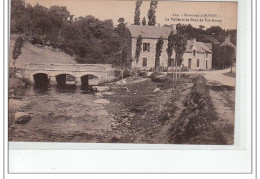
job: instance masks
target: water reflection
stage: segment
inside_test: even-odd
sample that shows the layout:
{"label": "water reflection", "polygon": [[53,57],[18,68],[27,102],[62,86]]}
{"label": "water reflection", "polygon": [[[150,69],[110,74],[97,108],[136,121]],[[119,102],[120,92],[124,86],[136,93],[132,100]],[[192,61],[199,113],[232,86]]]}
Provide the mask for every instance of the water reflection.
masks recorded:
{"label": "water reflection", "polygon": [[76,85],[74,84],[65,84],[61,85],[57,85],[56,88],[58,92],[75,92],[76,90]]}

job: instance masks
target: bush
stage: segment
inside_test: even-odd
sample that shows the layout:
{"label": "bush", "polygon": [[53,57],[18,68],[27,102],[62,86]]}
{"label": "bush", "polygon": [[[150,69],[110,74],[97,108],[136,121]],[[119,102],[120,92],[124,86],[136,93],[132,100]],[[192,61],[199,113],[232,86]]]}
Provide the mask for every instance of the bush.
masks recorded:
{"label": "bush", "polygon": [[130,70],[126,69],[127,70],[124,70],[123,74],[123,78],[127,78],[128,77],[133,76],[133,74]]}
{"label": "bush", "polygon": [[36,44],[43,45],[44,43],[44,42],[41,37],[37,36],[34,36],[32,39],[31,43],[34,45]]}
{"label": "bush", "polygon": [[151,68],[147,71],[151,72],[155,71],[155,70],[154,66],[153,68]]}
{"label": "bush", "polygon": [[30,82],[29,79],[25,78],[19,78],[22,82],[24,85],[24,86],[28,87],[26,86],[30,86]]}
{"label": "bush", "polygon": [[148,75],[149,74],[145,71],[138,71],[137,74],[138,72],[138,76],[143,77],[147,77]]}
{"label": "bush", "polygon": [[189,68],[184,66],[181,68],[181,71],[186,72],[184,71],[189,71]]}
{"label": "bush", "polygon": [[117,78],[122,76],[122,71],[120,70],[114,70],[114,76]]}

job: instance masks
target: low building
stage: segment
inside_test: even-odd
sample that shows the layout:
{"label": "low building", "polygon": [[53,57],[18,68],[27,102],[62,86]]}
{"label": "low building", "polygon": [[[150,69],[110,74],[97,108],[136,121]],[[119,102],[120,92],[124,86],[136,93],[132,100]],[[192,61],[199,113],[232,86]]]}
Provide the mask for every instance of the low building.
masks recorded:
{"label": "low building", "polygon": [[[176,32],[175,26],[148,26],[132,25],[128,27],[129,32],[127,40],[128,52],[128,57],[131,62],[131,66],[134,68],[148,69],[156,67],[155,66],[156,43],[161,36],[164,41],[162,51],[160,58],[160,66],[165,67],[174,65],[175,52],[174,51],[171,60],[168,65],[168,56],[166,51],[168,43],[168,37],[171,31]],[[194,70],[204,70],[212,68],[212,43],[205,43],[196,41],[196,39],[192,39],[187,41],[187,45],[186,50],[183,56],[184,59],[182,65]],[[140,55],[138,63],[135,59],[136,45],[137,39],[140,34],[142,37],[142,47]]]}

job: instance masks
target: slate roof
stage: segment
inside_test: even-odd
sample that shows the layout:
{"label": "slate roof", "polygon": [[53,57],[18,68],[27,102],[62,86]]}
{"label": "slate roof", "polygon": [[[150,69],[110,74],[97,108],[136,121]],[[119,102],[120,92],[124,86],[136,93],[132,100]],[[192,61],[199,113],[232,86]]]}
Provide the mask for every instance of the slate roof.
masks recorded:
{"label": "slate roof", "polygon": [[[171,31],[174,30],[175,34],[176,32],[175,28],[167,26],[148,26],[136,25],[132,25],[128,27],[129,31],[130,31],[131,37],[135,37],[136,38],[140,35],[142,35],[142,38],[146,38],[157,39],[161,37],[165,39],[168,39],[168,37]],[[197,49],[197,52],[206,53],[204,52],[212,53],[212,45],[211,43],[195,42],[195,44],[194,44],[194,40],[187,40],[187,47],[186,52],[192,52],[192,49],[194,45],[195,45]]]}
{"label": "slate roof", "polygon": [[132,25],[128,27],[128,28],[131,34],[131,37],[133,37],[137,38],[139,36],[137,35],[142,35],[142,38],[148,38],[157,39],[161,37],[165,39],[167,39],[170,33],[173,29],[172,27],[164,26],[152,26],[136,25]]}
{"label": "slate roof", "polygon": [[196,50],[197,48],[197,52],[206,53],[206,52],[211,53],[212,53],[212,44],[210,43],[205,43],[196,41],[194,44],[194,40],[187,40],[187,47],[186,52],[192,52],[192,49],[195,44]]}

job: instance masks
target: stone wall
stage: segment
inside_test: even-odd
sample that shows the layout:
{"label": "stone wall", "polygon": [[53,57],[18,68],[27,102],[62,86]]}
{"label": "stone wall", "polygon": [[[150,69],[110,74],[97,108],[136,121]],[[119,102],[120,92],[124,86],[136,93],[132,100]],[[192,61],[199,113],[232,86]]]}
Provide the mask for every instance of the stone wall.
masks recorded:
{"label": "stone wall", "polygon": [[98,80],[96,79],[94,83],[98,84],[111,81],[114,79],[114,70],[110,64],[26,64],[17,74],[18,77],[29,79],[31,83],[34,83],[34,80],[33,75],[39,73],[44,73],[48,75],[51,84],[55,84],[56,82],[56,76],[62,74],[68,74],[73,76],[77,79],[75,79],[77,85],[81,85],[81,77],[85,75],[91,75],[95,76],[99,79]]}
{"label": "stone wall", "polygon": [[[148,52],[144,52],[143,50],[143,46],[142,44],[142,49],[140,55],[139,60],[137,64],[137,66],[135,61],[132,62],[132,67],[139,67],[137,68],[143,67],[143,58],[147,58],[147,68],[152,68],[156,65],[155,64],[156,44],[158,40],[159,39],[142,39],[142,43],[150,43],[150,51]],[[166,51],[168,43],[168,40],[164,39],[163,42],[164,42],[163,45],[162,52],[160,58],[160,66],[162,66],[167,67],[168,63],[168,56]],[[136,45],[137,38],[133,38],[132,41],[132,56],[135,57]],[[173,57],[175,56],[173,52],[172,58]]]}
{"label": "stone wall", "polygon": [[[191,59],[191,69],[195,70],[204,69],[202,70],[208,69],[212,69],[212,54],[209,53],[207,58],[205,53],[197,53],[194,57],[192,53],[187,53],[186,51],[183,56],[184,59],[182,64],[187,67],[188,67],[188,59]],[[142,43],[150,43],[150,51],[148,52],[144,52],[143,49],[143,44],[139,59],[137,65],[135,59],[132,63],[132,67],[144,68],[143,65],[143,58],[147,58],[147,65],[146,69],[150,70],[148,69],[155,67],[155,63],[156,45],[158,39],[142,39]],[[168,56],[166,50],[168,46],[168,40],[164,38],[164,42],[161,55],[160,58],[160,66],[167,67],[168,65]],[[132,38],[132,44],[131,49],[132,57],[134,60],[135,55],[137,38]],[[174,50],[171,58],[175,58],[175,53]],[[197,67],[197,59],[199,59],[199,67]],[[207,64],[207,69],[206,66],[206,60],[208,65]]]}

